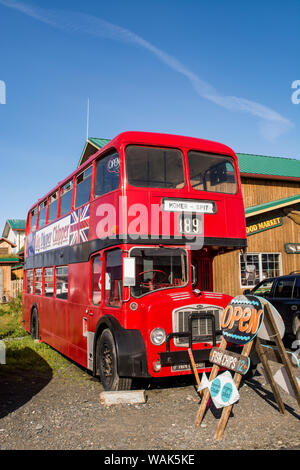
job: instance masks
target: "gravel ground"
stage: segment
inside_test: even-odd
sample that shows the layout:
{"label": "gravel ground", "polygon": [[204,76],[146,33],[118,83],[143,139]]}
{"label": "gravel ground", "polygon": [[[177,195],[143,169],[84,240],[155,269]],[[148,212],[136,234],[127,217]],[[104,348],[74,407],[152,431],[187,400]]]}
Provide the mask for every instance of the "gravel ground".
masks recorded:
{"label": "gravel ground", "polygon": [[[195,387],[194,377],[179,379],[152,381],[146,392],[147,402],[141,405],[114,405],[109,407],[100,404],[101,384],[86,371],[71,362],[67,368],[52,375],[51,368],[48,373],[39,374],[35,371],[0,377],[0,450],[42,449],[71,450],[75,449],[102,450],[202,450],[241,449],[289,449],[300,450],[300,411],[295,400],[282,390],[282,395],[287,411],[286,415],[281,415],[263,375],[258,373],[251,381],[244,382],[240,390],[240,401],[234,405],[232,413],[221,441],[215,441],[213,437],[218,423],[220,410],[209,409],[200,427],[195,427],[194,423],[199,405],[199,400]],[[300,379],[300,371],[295,373]]]}

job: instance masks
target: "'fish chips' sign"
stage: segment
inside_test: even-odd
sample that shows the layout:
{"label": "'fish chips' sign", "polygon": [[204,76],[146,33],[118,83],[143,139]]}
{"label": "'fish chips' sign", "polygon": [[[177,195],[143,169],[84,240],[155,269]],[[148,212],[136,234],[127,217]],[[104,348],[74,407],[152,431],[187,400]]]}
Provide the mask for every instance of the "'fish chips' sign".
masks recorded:
{"label": "'fish chips' sign", "polygon": [[246,296],[243,295],[233,298],[224,310],[221,319],[221,327],[224,338],[229,342],[240,345],[245,344],[253,340],[257,334],[262,324],[263,318],[263,306],[259,298],[252,295],[248,295]]}

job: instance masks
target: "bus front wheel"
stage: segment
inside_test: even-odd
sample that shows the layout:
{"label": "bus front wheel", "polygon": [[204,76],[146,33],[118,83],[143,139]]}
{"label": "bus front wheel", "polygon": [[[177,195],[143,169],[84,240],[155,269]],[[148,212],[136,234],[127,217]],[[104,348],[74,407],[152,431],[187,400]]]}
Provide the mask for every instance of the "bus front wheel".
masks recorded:
{"label": "bus front wheel", "polygon": [[112,334],[109,329],[105,329],[101,335],[99,339],[98,352],[99,370],[100,380],[105,390],[107,391],[130,390],[131,386],[132,380],[131,378],[125,378],[119,377],[117,369],[117,358],[115,342]]}

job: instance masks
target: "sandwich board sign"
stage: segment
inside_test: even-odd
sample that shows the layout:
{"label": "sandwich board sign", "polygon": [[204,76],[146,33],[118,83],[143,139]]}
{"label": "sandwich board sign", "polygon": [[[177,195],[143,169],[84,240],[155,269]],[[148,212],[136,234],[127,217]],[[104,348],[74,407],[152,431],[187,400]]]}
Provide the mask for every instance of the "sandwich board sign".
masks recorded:
{"label": "sandwich board sign", "polygon": [[[195,421],[196,426],[201,425],[209,399],[222,393],[222,385],[220,379],[224,374],[218,375],[220,368],[235,372],[233,379],[237,394],[242,377],[247,371],[250,365],[250,360],[249,356],[252,348],[254,346],[262,364],[267,378],[269,382],[280,412],[285,415],[286,411],[277,384],[279,382],[283,382],[282,376],[284,375],[284,382],[288,385],[300,408],[300,386],[293,373],[290,360],[282,342],[282,326],[280,316],[265,299],[250,295],[234,297],[223,312],[221,319],[222,338],[219,348],[212,348],[210,355],[210,360],[213,364],[209,379],[204,379],[204,385],[198,389],[204,389],[200,406]],[[284,367],[284,371],[274,380],[268,361],[266,350],[261,343],[259,334],[261,327],[263,331],[261,337],[273,340],[276,344],[276,353]],[[231,399],[226,402],[230,387],[226,387],[225,399],[219,401],[219,405],[224,408],[215,435],[215,439],[220,440],[227,424],[233,404],[236,400]],[[236,354],[226,349],[229,342],[242,347],[242,354]]]}

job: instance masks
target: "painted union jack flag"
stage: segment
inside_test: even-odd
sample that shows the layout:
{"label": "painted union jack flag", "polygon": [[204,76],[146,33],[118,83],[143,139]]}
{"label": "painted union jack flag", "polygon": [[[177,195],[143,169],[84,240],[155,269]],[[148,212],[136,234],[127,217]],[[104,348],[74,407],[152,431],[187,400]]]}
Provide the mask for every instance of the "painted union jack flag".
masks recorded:
{"label": "painted union jack flag", "polygon": [[71,215],[70,232],[70,242],[69,240],[70,245],[74,245],[83,242],[88,241],[89,235],[89,228],[90,208],[89,204],[79,209],[75,210]]}

